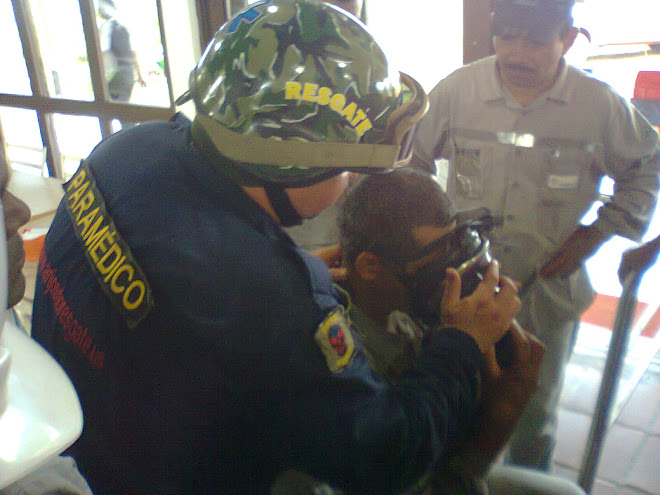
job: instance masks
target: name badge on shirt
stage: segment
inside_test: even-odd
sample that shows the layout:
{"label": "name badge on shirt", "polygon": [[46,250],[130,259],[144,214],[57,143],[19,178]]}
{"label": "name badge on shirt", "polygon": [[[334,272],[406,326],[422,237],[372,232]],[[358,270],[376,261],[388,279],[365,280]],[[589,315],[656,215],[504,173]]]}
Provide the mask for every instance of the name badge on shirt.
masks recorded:
{"label": "name badge on shirt", "polygon": [[577,188],[579,181],[579,176],[575,175],[570,175],[566,176],[562,175],[549,175],[547,183],[548,187],[552,189],[572,189]]}
{"label": "name badge on shirt", "polygon": [[351,364],[356,352],[355,342],[351,332],[350,327],[344,314],[344,308],[339,306],[322,321],[315,335],[315,341],[320,348],[324,355],[329,369],[334,373],[338,373]]}

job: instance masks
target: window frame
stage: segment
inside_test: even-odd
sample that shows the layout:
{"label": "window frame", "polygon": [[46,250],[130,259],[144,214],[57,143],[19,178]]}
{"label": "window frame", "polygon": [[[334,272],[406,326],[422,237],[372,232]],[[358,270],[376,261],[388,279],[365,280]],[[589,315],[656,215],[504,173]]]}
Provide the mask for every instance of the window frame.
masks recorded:
{"label": "window frame", "polygon": [[48,91],[47,78],[42,60],[39,42],[30,9],[29,0],[11,0],[28,73],[32,95],[21,95],[0,93],[0,106],[12,107],[36,111],[46,160],[48,175],[52,177],[63,178],[63,159],[56,136],[53,121],[54,114],[61,114],[98,117],[100,123],[102,139],[113,133],[112,121],[116,119],[134,122],[153,120],[169,119],[175,111],[175,107],[163,10],[162,0],[156,0],[160,34],[164,56],[164,70],[168,88],[169,107],[157,107],[135,104],[114,102],[110,100],[107,82],[103,74],[101,49],[95,15],[93,0],[78,0],[83,26],[94,99],[90,101],[75,100],[50,96]]}

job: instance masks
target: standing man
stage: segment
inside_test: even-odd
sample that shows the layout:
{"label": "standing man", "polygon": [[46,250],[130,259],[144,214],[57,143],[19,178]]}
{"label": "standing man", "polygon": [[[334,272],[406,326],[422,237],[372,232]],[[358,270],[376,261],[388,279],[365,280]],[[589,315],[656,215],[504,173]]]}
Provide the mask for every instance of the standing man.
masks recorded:
{"label": "standing man", "polygon": [[266,494],[279,472],[296,469],[344,489],[364,493],[400,493],[440,462],[450,442],[475,413],[480,353],[502,337],[520,306],[516,288],[493,265],[473,296],[448,300],[447,328],[428,335],[412,372],[393,386],[373,375],[334,296],[326,264],[300,250],[281,228],[322,211],[345,190],[348,170],[386,171],[408,163],[407,134],[428,108],[426,94],[412,78],[392,70],[382,50],[360,23],[340,10],[312,0],[272,0],[255,3],[228,21],[216,34],[190,78],[190,92],[198,112],[192,124],[180,114],[168,122],[143,123],[100,142],[65,187],[65,195],[46,238],[39,266],[33,315],[33,335],[60,361],[77,388],[86,420],[81,438],[71,450],[95,493]]}
{"label": "standing man", "polygon": [[[503,224],[491,233],[494,256],[501,261],[503,272],[524,284],[521,293],[524,308],[517,317],[523,327],[537,335],[547,346],[541,378],[541,388],[528,408],[510,445],[509,459],[514,463],[548,469],[554,444],[557,402],[577,320],[593,299],[593,291],[584,269],[584,261],[614,234],[637,239],[645,232],[657,199],[659,162],[658,135],[644,118],[607,85],[566,64],[564,57],[578,34],[571,17],[574,0],[494,0],[491,21],[495,55],[463,67],[439,83],[430,94],[431,110],[417,128],[415,153],[423,164],[434,168],[432,160],[443,157],[449,160],[447,189],[458,210],[486,207],[502,216]],[[590,226],[580,226],[580,220],[599,196],[600,180],[606,175],[615,179],[615,195],[599,209],[597,220]]]}
{"label": "standing man", "polygon": [[137,82],[143,87],[147,85],[142,76],[141,70],[137,55],[132,46],[129,32],[125,25],[119,22],[116,17],[117,10],[113,0],[100,0],[97,12],[100,19],[99,34],[106,78],[110,95],[112,101],[129,103],[137,76]]}

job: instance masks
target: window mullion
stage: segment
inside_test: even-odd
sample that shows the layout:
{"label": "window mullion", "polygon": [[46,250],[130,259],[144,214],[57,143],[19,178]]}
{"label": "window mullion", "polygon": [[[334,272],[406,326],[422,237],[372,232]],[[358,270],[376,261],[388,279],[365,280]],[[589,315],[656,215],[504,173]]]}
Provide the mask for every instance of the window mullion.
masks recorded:
{"label": "window mullion", "polygon": [[[27,0],[12,0],[13,9],[29,77],[32,92],[34,96],[43,97],[48,97],[48,86],[36,31]],[[61,177],[62,173],[62,159],[55,133],[52,115],[37,109],[37,117],[43,144],[46,150],[46,160],[50,176]]]}
{"label": "window mullion", "polygon": [[[92,0],[79,0],[80,9],[82,20],[89,65],[94,96],[96,101],[102,101],[106,102],[110,100],[108,86],[104,74],[104,69],[102,55],[98,30],[96,26],[96,17],[93,2]],[[112,119],[103,116],[99,116],[102,136],[104,138],[109,136],[113,133],[112,126]]]}
{"label": "window mullion", "polygon": [[203,50],[213,38],[214,35],[218,28],[228,20],[228,13],[231,9],[230,4],[231,0],[195,0],[199,25],[200,44]]}
{"label": "window mullion", "polygon": [[173,87],[169,59],[169,55],[166,34],[164,17],[163,13],[162,2],[161,0],[157,0],[156,4],[157,6],[159,29],[163,50],[164,70],[168,88],[168,92],[170,104],[170,108],[174,113],[175,109]]}
{"label": "window mullion", "polygon": [[110,121],[116,118],[124,118],[132,121],[149,120],[170,119],[172,111],[168,108],[138,105],[123,103],[73,100],[69,99],[18,95],[0,93],[0,105],[18,108],[32,109],[45,112],[71,115],[94,116]]}

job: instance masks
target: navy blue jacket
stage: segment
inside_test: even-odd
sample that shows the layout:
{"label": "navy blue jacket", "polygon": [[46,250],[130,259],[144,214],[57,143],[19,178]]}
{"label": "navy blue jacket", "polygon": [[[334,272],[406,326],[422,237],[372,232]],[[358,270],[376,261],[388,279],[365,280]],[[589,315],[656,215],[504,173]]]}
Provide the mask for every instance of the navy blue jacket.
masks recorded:
{"label": "navy blue jacket", "polygon": [[[189,121],[179,115],[169,122],[146,123],[103,140],[86,161],[107,210],[117,234],[100,243],[102,223],[93,225],[94,204],[84,204],[82,181],[64,187],[77,196],[62,201],[48,235],[39,265],[33,314],[33,334],[65,368],[80,394],[85,420],[83,434],[71,450],[95,493],[266,494],[276,474],[295,467],[337,486],[364,493],[399,493],[441,460],[452,434],[470,420],[475,409],[479,352],[474,340],[453,328],[427,336],[420,359],[395,387],[374,377],[358,347],[350,364],[333,373],[314,337],[321,323],[337,305],[330,277],[322,262],[301,252],[274,220],[215,167],[190,150]],[[137,266],[148,283],[153,303],[137,321],[128,319],[110,296],[135,304],[141,292],[125,290],[139,279]],[[110,245],[117,236],[124,240],[123,253],[136,265],[119,275],[118,262],[111,271]],[[90,251],[108,271],[107,280],[91,265]],[[94,247],[76,229],[95,227]],[[66,204],[78,206],[72,216]]]}

